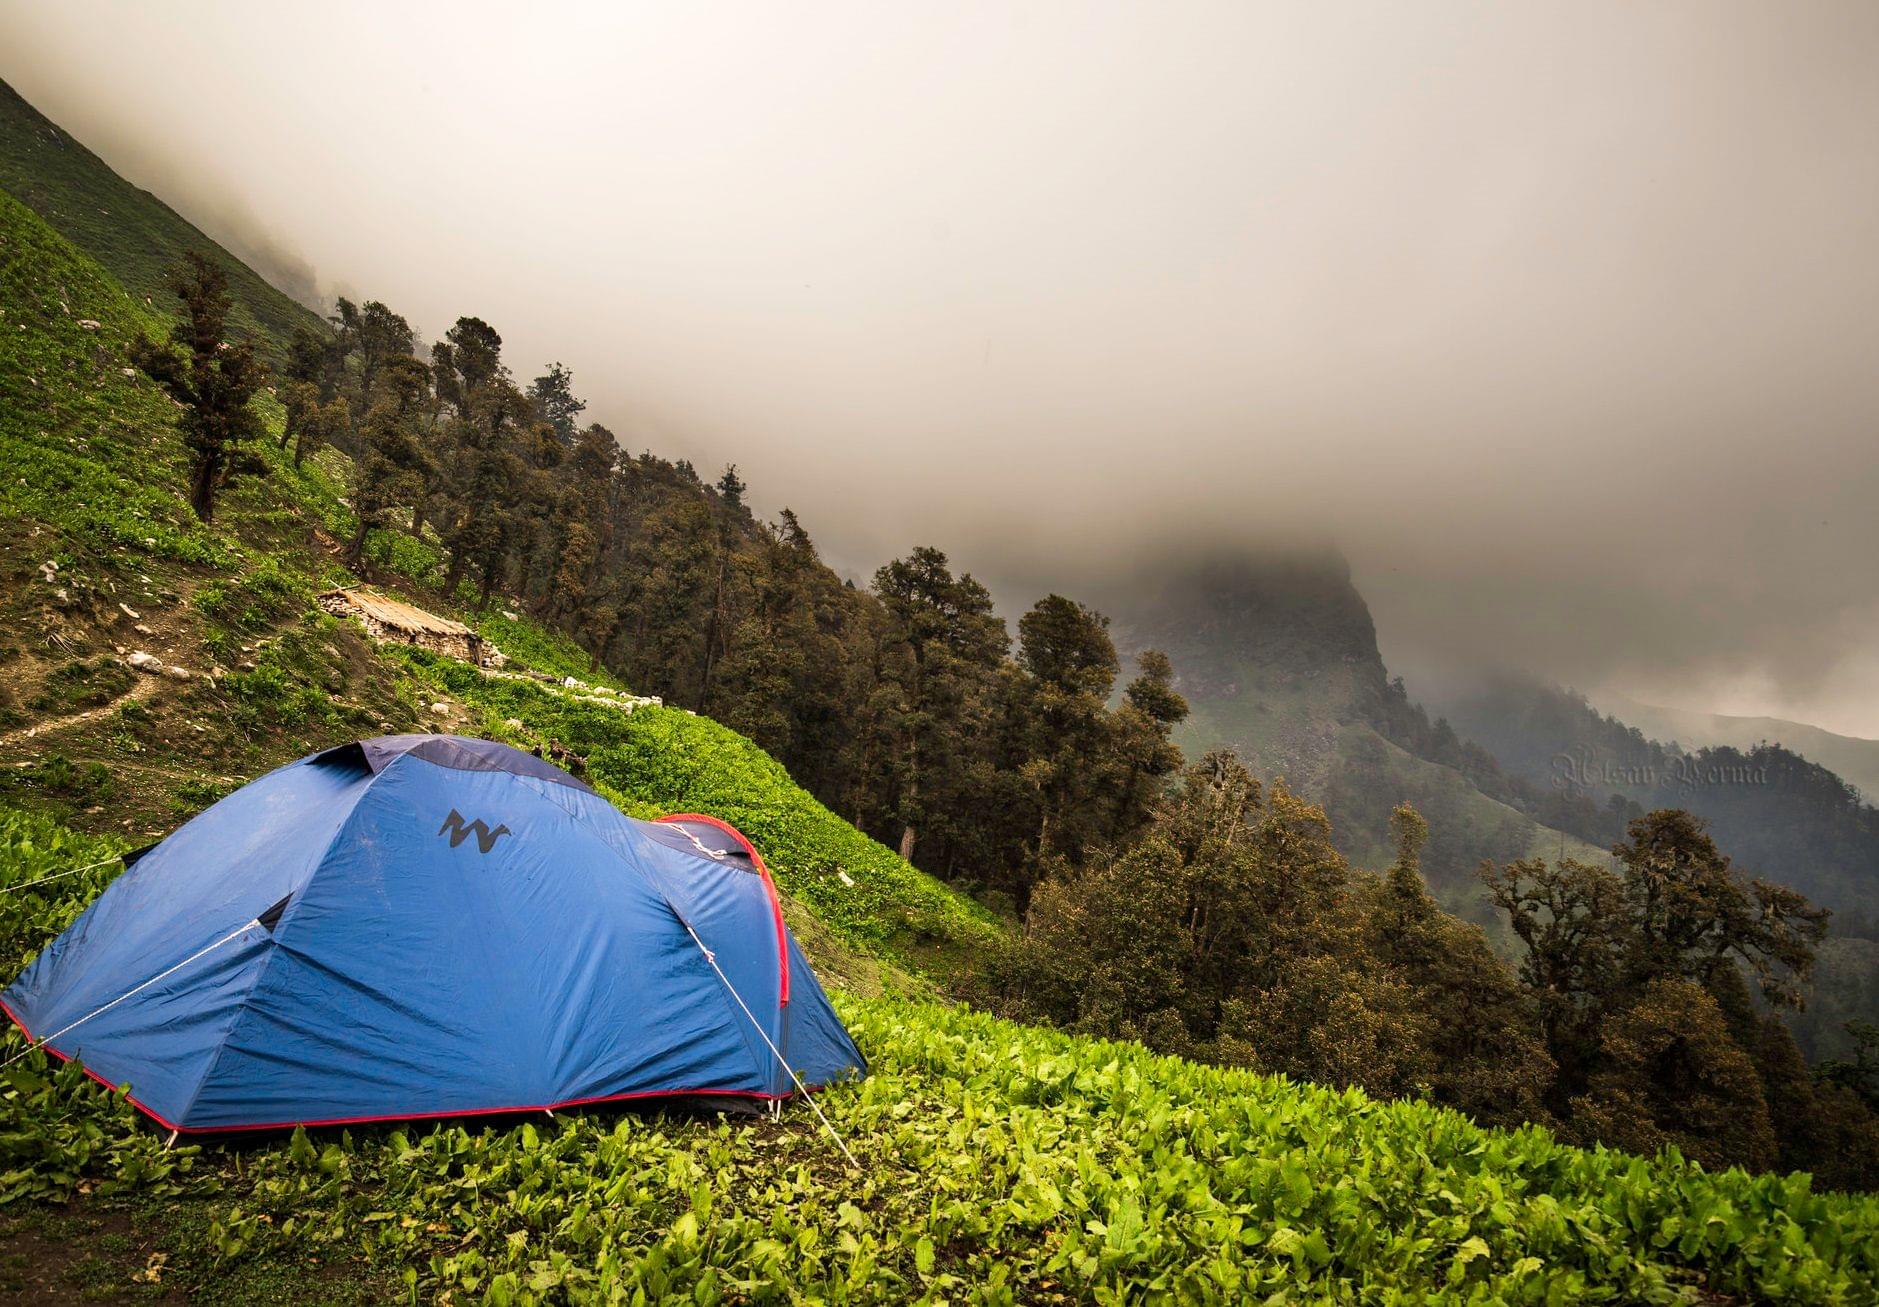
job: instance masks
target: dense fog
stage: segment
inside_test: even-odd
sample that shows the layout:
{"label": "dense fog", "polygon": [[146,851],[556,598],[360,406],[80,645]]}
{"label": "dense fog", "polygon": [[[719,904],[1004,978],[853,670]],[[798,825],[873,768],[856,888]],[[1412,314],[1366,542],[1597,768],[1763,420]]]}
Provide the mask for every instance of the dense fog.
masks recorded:
{"label": "dense fog", "polygon": [[760,507],[797,509],[832,561],[859,574],[916,544],[936,543],[1012,599],[1299,538],[1336,541],[1373,606],[1387,657],[1413,675],[1489,660],[1684,706],[1800,717],[1840,731],[1879,736],[1879,132],[1879,7],[1722,4],[963,6],[272,7],[0,4],[0,74],[51,117],[299,295],[382,298],[433,336],[464,312],[495,323],[519,367],[565,361],[590,409],[634,447],[742,470]]}

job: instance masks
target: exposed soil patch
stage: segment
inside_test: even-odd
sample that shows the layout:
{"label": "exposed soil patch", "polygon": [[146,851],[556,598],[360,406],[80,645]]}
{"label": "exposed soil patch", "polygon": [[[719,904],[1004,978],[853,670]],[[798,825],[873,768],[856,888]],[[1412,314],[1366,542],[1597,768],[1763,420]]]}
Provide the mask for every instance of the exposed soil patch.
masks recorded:
{"label": "exposed soil patch", "polygon": [[163,1283],[169,1255],[138,1235],[132,1218],[123,1210],[39,1209],[0,1221],[0,1307],[88,1303],[186,1304],[190,1299]]}
{"label": "exposed soil patch", "polygon": [[61,1206],[26,1206],[0,1215],[0,1307],[76,1304],[144,1304],[156,1307],[250,1307],[255,1304],[279,1304],[283,1307],[362,1307],[402,1300],[401,1288],[349,1256],[325,1257],[302,1252],[244,1257],[228,1263],[215,1256],[209,1226],[227,1205],[199,1197],[166,1201],[80,1198]]}
{"label": "exposed soil patch", "polygon": [[62,731],[91,722],[117,711],[127,702],[143,702],[152,698],[163,688],[160,680],[150,676],[139,676],[127,691],[103,705],[76,713],[37,722],[30,726],[0,734],[0,749],[34,740],[46,739]]}

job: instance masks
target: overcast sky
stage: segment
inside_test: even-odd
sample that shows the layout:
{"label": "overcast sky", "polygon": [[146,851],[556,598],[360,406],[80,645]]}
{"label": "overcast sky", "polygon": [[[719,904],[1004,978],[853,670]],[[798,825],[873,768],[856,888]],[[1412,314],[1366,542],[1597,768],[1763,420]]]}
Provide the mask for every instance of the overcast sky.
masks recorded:
{"label": "overcast sky", "polygon": [[521,377],[561,358],[591,409],[633,448],[742,468],[760,508],[796,507],[833,561],[862,572],[917,543],[936,543],[1018,601],[1167,548],[1329,535],[1349,553],[1391,659],[1411,669],[1485,657],[1679,706],[1792,716],[1879,737],[1879,4],[857,4],[498,6],[0,3],[0,74],[55,120],[211,231],[322,288],[386,300],[434,337],[464,312],[496,324]]}

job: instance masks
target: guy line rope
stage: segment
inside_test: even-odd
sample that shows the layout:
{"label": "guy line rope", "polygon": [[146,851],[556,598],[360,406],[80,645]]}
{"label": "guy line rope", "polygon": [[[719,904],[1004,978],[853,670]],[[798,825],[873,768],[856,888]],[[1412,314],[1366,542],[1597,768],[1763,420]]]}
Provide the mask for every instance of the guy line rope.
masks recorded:
{"label": "guy line rope", "polygon": [[168,968],[65,1026],[33,1041],[23,1050],[0,1065],[2,1070],[121,1003],[127,999],[157,983],[253,928],[261,928],[260,918],[256,917]]}
{"label": "guy line rope", "polygon": [[[789,1074],[797,1088],[808,1101],[825,1128],[857,1171],[862,1168],[794,1069],[774,1043],[717,963],[713,952],[706,947],[689,922],[679,916],[686,930],[778,1061]],[[691,831],[680,825],[680,830],[700,852],[715,860],[721,861],[727,856],[726,852],[708,847]]]}
{"label": "guy line rope", "polygon": [[0,887],[0,894],[11,893],[72,876],[120,861],[124,855],[120,854],[100,861],[21,883]]}
{"label": "guy line rope", "polygon": [[788,1062],[716,961],[714,953],[707,947],[688,921],[680,915],[681,922],[714,971],[781,1066],[787,1071],[798,1090],[809,1103],[825,1129],[857,1172],[863,1171],[857,1160],[796,1071]]}

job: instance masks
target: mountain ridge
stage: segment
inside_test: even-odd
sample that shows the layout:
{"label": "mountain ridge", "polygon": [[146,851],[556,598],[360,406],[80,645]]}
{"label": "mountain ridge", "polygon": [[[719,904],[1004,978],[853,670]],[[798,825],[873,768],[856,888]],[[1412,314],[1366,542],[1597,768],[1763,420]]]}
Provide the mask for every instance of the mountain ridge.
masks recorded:
{"label": "mountain ridge", "polygon": [[1836,732],[1804,722],[1762,715],[1732,715],[1651,704],[1612,690],[1589,692],[1587,698],[1602,711],[1640,729],[1646,735],[1661,742],[1678,744],[1690,750],[1721,745],[1746,750],[1761,742],[1777,743],[1830,770],[1857,788],[1868,805],[1879,799],[1879,740]]}
{"label": "mountain ridge", "polygon": [[0,79],[0,187],[34,210],[49,226],[91,256],[131,295],[154,305],[168,302],[166,279],[181,249],[205,251],[227,274],[234,305],[230,320],[237,333],[255,340],[260,351],[271,364],[281,363],[296,328],[326,334],[327,324],[319,314],[274,285],[157,196],[134,185],[35,108],[9,84]]}
{"label": "mountain ridge", "polygon": [[1116,616],[1118,644],[1130,649],[1158,648],[1169,654],[1192,713],[1175,738],[1192,755],[1229,746],[1265,777],[1279,780],[1327,809],[1340,850],[1362,866],[1381,867],[1392,856],[1388,814],[1399,802],[1410,802],[1431,822],[1431,840],[1422,865],[1446,907],[1483,918],[1474,870],[1483,859],[1506,861],[1544,850],[1598,860],[1606,856],[1602,845],[1548,825],[1523,808],[1535,800],[1500,777],[1496,762],[1424,716],[1389,672],[1380,651],[1374,619],[1343,554],[1332,545],[1203,557],[1166,565],[1165,571],[1112,584],[1098,596]]}
{"label": "mountain ridge", "polygon": [[1644,808],[1683,807],[1708,821],[1717,840],[1749,871],[1793,886],[1837,914],[1836,933],[1873,936],[1879,913],[1879,811],[1864,802],[1856,788],[1826,766],[1775,743],[1701,745],[1692,749],[1655,740],[1634,724],[1597,710],[1586,696],[1523,674],[1495,674],[1449,692],[1439,706],[1458,731],[1479,741],[1524,781],[1599,803],[1628,802]]}

